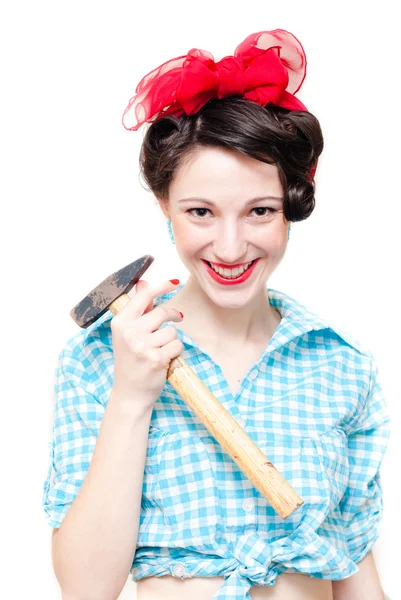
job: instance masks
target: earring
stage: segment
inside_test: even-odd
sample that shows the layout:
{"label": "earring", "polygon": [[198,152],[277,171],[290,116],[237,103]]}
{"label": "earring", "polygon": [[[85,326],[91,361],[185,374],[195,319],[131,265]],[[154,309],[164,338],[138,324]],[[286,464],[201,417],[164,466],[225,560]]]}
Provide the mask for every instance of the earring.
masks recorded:
{"label": "earring", "polygon": [[167,223],[169,233],[170,237],[172,243],[175,244],[174,236],[171,223],[171,220],[168,220]]}
{"label": "earring", "polygon": [[290,238],[291,224],[290,222],[288,229],[288,241]]}

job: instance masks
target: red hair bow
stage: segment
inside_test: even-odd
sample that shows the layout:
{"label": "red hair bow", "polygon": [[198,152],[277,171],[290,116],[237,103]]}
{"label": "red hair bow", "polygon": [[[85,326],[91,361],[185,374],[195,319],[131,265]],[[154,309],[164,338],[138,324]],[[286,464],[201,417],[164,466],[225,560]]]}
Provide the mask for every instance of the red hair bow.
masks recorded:
{"label": "red hair bow", "polygon": [[153,122],[159,117],[169,115],[194,114],[211,99],[237,95],[263,106],[271,104],[293,110],[307,110],[303,103],[294,96],[303,83],[306,73],[306,58],[302,45],[294,35],[281,29],[270,31],[264,31],[250,35],[236,48],[233,56],[228,56],[216,62],[209,52],[194,48],[186,55],[169,60],[146,75],[137,86],[135,96],[131,98],[122,118],[125,129],[136,131],[144,122]]}

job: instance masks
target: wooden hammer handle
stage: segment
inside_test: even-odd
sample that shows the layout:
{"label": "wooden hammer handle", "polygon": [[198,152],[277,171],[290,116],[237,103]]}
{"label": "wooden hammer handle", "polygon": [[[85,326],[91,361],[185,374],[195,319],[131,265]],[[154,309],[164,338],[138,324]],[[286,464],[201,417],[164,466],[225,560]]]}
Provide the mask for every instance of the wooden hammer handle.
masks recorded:
{"label": "wooden hammer handle", "polygon": [[[293,513],[304,502],[254,442],[244,431],[232,416],[215,397],[180,355],[171,361],[167,374],[167,380],[198,417],[213,436],[280,516],[284,519]],[[131,298],[127,294],[123,294],[110,305],[109,309],[116,315]]]}

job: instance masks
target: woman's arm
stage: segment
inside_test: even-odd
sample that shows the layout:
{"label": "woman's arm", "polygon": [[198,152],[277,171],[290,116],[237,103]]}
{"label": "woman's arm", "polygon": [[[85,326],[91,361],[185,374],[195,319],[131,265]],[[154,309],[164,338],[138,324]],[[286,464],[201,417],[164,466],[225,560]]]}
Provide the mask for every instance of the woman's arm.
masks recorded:
{"label": "woman's arm", "polygon": [[129,398],[129,403],[115,392],[113,387],[102,422],[91,462],[84,481],[52,541],[52,555],[54,571],[62,592],[63,599],[76,600],[104,600],[118,597],[126,582],[135,555],[140,517],[142,489],[151,414],[151,410],[142,409],[134,398]]}
{"label": "woman's arm", "polygon": [[347,488],[339,505],[339,509],[343,519],[349,558],[359,566],[359,571],[345,580],[332,580],[333,600],[385,600],[375,565],[372,550],[380,534],[383,511],[383,493],[380,469],[389,441],[391,423],[381,385],[376,361],[371,356],[369,386],[364,404],[359,406],[354,418],[346,426],[348,438],[348,452],[349,468]]}
{"label": "woman's arm", "polygon": [[332,580],[333,600],[386,600],[382,589],[378,573],[375,564],[372,552],[369,552],[365,558],[359,564],[359,571],[350,577],[342,580]]}

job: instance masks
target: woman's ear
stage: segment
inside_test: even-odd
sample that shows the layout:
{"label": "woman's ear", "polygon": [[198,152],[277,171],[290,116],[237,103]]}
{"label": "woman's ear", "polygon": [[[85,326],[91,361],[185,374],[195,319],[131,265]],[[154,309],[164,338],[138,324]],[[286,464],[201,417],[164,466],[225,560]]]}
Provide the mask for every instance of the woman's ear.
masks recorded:
{"label": "woman's ear", "polygon": [[164,201],[157,198],[157,200],[162,211],[165,217],[170,220],[170,217],[167,203]]}

